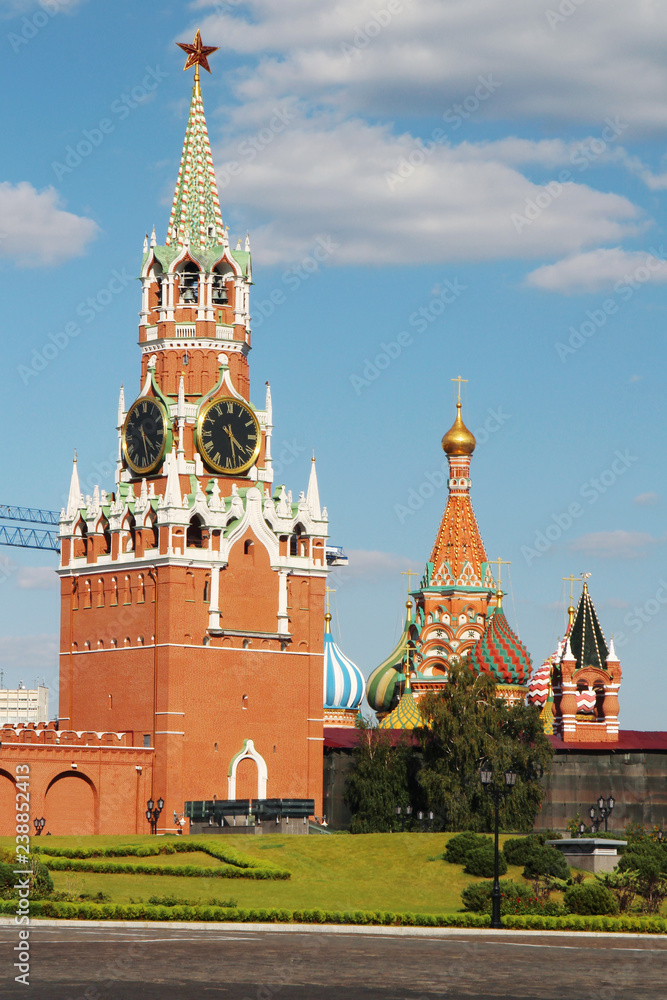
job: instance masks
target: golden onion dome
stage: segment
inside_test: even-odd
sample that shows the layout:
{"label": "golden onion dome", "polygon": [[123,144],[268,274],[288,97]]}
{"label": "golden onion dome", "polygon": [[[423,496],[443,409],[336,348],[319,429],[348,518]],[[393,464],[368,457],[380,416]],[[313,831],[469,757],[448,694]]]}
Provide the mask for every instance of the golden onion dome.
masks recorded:
{"label": "golden onion dome", "polygon": [[476,444],[475,436],[468,429],[463,422],[461,415],[461,404],[459,400],[457,403],[457,415],[454,423],[447,433],[442,437],[442,447],[445,453],[449,456],[471,455],[474,451]]}

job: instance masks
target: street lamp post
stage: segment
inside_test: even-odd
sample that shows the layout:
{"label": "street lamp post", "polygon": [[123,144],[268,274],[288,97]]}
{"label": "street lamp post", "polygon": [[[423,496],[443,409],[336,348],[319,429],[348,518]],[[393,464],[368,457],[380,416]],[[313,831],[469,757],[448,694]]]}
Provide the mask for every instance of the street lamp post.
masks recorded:
{"label": "street lamp post", "polygon": [[602,795],[598,798],[597,805],[600,815],[596,816],[596,809],[593,805],[588,812],[592,822],[592,832],[595,834],[604,820],[604,829],[606,833],[608,829],[608,818],[611,814],[613,810],[615,802],[614,797],[610,795],[606,801]]}
{"label": "street lamp post", "polygon": [[151,832],[154,836],[157,831],[157,823],[161,812],[164,806],[164,800],[160,797],[155,804],[151,798],[147,802],[147,809],[145,814],[147,819],[151,825]]}
{"label": "street lamp post", "polygon": [[492,797],[495,809],[494,863],[494,880],[492,892],[492,904],[491,927],[497,929],[502,928],[501,917],[501,898],[499,882],[499,805],[505,794],[509,793],[516,783],[516,773],[510,770],[505,771],[505,791],[493,785],[493,770],[489,765],[485,765],[480,772],[481,782]]}
{"label": "street lamp post", "polygon": [[45,818],[34,818],[33,823],[35,827],[35,836],[40,836],[41,835],[45,825]]}

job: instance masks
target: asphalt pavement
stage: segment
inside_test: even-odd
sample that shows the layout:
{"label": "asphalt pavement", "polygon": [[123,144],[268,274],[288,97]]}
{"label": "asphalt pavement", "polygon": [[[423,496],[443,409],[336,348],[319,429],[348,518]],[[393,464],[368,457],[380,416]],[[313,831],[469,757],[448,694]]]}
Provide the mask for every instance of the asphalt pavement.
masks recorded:
{"label": "asphalt pavement", "polygon": [[351,932],[344,928],[307,930],[210,925],[93,926],[71,922],[48,927],[36,921],[31,925],[29,986],[14,982],[18,927],[4,923],[0,925],[0,998],[25,997],[36,1000],[210,1000],[410,1000],[507,998],[523,1000],[660,1000],[667,995],[667,937],[427,930],[419,934],[392,933],[378,928],[375,933]]}

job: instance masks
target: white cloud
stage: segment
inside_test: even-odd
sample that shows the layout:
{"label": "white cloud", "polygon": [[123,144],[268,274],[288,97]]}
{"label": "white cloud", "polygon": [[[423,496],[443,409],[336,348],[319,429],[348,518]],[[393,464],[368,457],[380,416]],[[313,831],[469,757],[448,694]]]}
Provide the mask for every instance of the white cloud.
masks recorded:
{"label": "white cloud", "polygon": [[196,20],[207,42],[253,59],[257,65],[243,73],[233,70],[243,100],[266,101],[293,94],[341,108],[349,113],[438,115],[473,96],[480,77],[492,75],[500,84],[488,100],[481,101],[472,113],[483,118],[598,122],[602,130],[606,116],[619,115],[634,127],[662,128],[667,122],[667,65],[663,56],[667,43],[667,5],[623,0],[590,0],[572,7],[572,14],[551,26],[547,14],[559,4],[536,5],[534,0],[477,0],[475,4],[460,0],[399,0],[390,14],[388,4],[365,0],[320,0],[315,8],[310,0],[245,0],[244,4],[197,1],[194,6],[211,14]]}
{"label": "white cloud", "polygon": [[51,17],[63,12],[70,12],[84,0],[0,0],[0,18],[7,19],[16,17],[20,15],[29,15],[33,10],[41,8]]}
{"label": "white cloud", "polygon": [[599,249],[575,254],[553,264],[545,265],[530,273],[526,279],[526,284],[547,291],[574,294],[595,292],[614,287],[615,282],[631,279],[640,285],[649,281],[662,283],[667,282],[667,262],[651,253],[640,251],[628,251],[617,247]]}
{"label": "white cloud", "polygon": [[[425,148],[411,134],[394,135],[388,126],[370,125],[358,119],[307,118],[292,107],[293,118],[282,130],[267,131],[259,152],[235,139],[222,144],[213,152],[222,204],[231,205],[238,222],[250,220],[254,248],[268,264],[294,261],[311,250],[316,234],[328,233],[342,246],[335,258],[336,264],[465,261],[540,257],[577,252],[584,247],[619,240],[641,229],[640,212],[627,198],[570,182],[550,188],[535,184],[507,161],[548,155],[542,144],[506,140],[496,143],[452,145],[434,142]],[[528,204],[546,205],[532,221],[525,216]]]}
{"label": "white cloud", "polygon": [[634,503],[643,506],[650,506],[658,504],[660,501],[660,496],[655,492],[651,491],[637,495],[634,499]]}
{"label": "white cloud", "polygon": [[58,637],[54,634],[39,634],[24,636],[0,636],[0,661],[5,669],[19,674],[27,682],[32,683],[33,672],[41,673],[52,671],[58,667]]}
{"label": "white cloud", "polygon": [[97,235],[98,227],[93,220],[70,213],[63,209],[58,192],[51,187],[39,192],[29,182],[20,182],[15,185],[8,182],[0,182],[0,258],[7,258],[23,267],[56,266],[83,253],[87,245]]}
{"label": "white cloud", "polygon": [[631,559],[646,556],[649,548],[659,544],[659,540],[648,534],[635,531],[614,530],[587,534],[572,542],[569,548],[573,551],[580,552],[592,557],[622,559]]}
{"label": "white cloud", "polygon": [[59,584],[58,577],[54,569],[49,567],[21,567],[17,573],[17,586],[19,589],[38,590],[44,590],[59,589]]}
{"label": "white cloud", "polygon": [[380,551],[356,550],[348,550],[349,565],[344,569],[345,578],[357,580],[362,579],[378,579],[389,576],[393,576],[407,569],[411,569],[416,573],[422,574],[424,568],[423,563],[417,563],[413,560],[406,557]]}

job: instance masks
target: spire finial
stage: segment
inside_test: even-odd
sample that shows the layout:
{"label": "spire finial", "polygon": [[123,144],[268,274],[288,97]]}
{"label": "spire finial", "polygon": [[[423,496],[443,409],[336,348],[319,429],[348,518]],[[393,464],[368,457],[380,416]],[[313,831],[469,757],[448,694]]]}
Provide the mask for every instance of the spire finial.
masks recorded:
{"label": "spire finial", "polygon": [[459,376],[451,380],[458,383],[458,396],[456,405],[457,409],[455,422],[442,439],[442,448],[448,456],[472,455],[476,445],[476,440],[473,434],[464,424],[461,414],[461,383],[469,381]]}
{"label": "spire finial", "polygon": [[336,592],[334,588],[330,588],[326,585],[325,590],[326,609],[325,618],[325,632],[330,635],[331,629],[331,624],[332,616],[329,609],[329,595]]}
{"label": "spire finial", "polygon": [[512,561],[503,560],[500,558],[493,560],[489,560],[489,565],[497,565],[498,569],[497,582],[497,587],[501,597],[502,597],[501,586],[501,569],[502,565],[510,565]]}
{"label": "spire finial", "polygon": [[462,381],[467,383],[468,379],[463,379],[460,375],[457,377],[450,380],[458,383],[458,396],[457,405],[460,406],[461,402],[461,385]]}
{"label": "spire finial", "polygon": [[574,621],[575,611],[573,603],[573,583],[581,580],[581,577],[576,577],[572,574],[569,575],[571,576],[562,578],[565,581],[570,581],[570,594],[568,612],[568,623],[571,628]]}
{"label": "spire finial", "polygon": [[[418,576],[418,573],[409,569],[406,571],[401,571],[401,575],[408,575],[408,593],[411,593],[411,579],[412,575]],[[410,607],[412,606],[410,603]]]}
{"label": "spire finial", "polygon": [[196,92],[199,93],[199,84],[200,80],[199,71],[201,65],[206,71],[211,72],[207,57],[219,49],[218,47],[204,46],[202,41],[200,32],[198,28],[193,44],[181,43],[176,43],[188,56],[184,69],[184,71],[190,68],[194,65],[195,69],[194,83]]}
{"label": "spire finial", "polygon": [[587,583],[588,579],[593,575],[589,572],[582,572],[581,574],[581,578],[583,581],[583,587],[584,591],[588,591]]}

